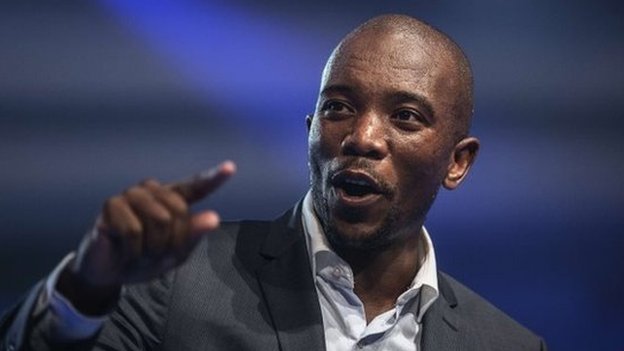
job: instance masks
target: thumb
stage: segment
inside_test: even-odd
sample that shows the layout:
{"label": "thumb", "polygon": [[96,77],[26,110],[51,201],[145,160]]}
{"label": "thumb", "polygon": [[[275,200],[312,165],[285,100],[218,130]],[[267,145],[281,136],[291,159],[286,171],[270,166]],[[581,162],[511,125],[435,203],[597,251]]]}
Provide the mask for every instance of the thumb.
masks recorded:
{"label": "thumb", "polygon": [[191,217],[191,226],[190,231],[192,237],[196,238],[200,237],[204,233],[212,231],[218,228],[220,221],[220,219],[217,213],[211,210],[202,212],[196,214]]}

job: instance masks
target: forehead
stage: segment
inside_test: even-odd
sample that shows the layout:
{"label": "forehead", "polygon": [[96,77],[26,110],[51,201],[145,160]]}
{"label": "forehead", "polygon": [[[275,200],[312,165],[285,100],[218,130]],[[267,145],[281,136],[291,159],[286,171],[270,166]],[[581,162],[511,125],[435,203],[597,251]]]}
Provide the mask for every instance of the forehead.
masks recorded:
{"label": "forehead", "polygon": [[424,97],[439,112],[443,112],[454,100],[457,90],[457,81],[447,55],[441,46],[421,38],[402,33],[384,33],[380,34],[359,35],[346,41],[339,46],[328,62],[323,74],[321,85],[321,90],[329,86],[336,85],[348,86],[361,93],[369,95],[386,95],[395,91],[402,91],[415,94]]}

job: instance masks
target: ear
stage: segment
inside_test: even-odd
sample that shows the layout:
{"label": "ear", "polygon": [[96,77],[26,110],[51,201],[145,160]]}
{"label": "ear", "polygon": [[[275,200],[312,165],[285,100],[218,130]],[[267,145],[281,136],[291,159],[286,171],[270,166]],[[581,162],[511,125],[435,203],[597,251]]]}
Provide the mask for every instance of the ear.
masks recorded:
{"label": "ear", "polygon": [[307,127],[307,128],[308,134],[310,130],[313,117],[313,114],[308,114],[305,119]]}
{"label": "ear", "polygon": [[479,139],[472,137],[466,137],[456,144],[449,164],[447,174],[443,182],[443,185],[446,189],[451,190],[456,189],[466,176],[471,166],[475,160],[480,146]]}

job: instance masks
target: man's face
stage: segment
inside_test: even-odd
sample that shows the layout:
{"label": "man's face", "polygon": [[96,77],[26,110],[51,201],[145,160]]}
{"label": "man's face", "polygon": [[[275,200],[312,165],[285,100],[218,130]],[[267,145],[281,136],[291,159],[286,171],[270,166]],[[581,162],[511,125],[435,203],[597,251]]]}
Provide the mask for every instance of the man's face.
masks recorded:
{"label": "man's face", "polygon": [[314,116],[309,120],[309,156],[314,207],[330,242],[334,247],[369,249],[400,243],[401,239],[418,232],[444,178],[453,156],[454,140],[453,108],[458,88],[448,60],[425,43],[415,43],[413,39],[407,40],[399,34],[359,35],[345,45],[326,67]]}

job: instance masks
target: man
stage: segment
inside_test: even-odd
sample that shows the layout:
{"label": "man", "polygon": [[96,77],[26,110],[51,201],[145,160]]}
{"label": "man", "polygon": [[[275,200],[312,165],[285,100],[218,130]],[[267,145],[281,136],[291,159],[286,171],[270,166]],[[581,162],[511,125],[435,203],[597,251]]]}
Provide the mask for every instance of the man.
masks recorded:
{"label": "man", "polygon": [[454,190],[466,176],[480,147],[477,139],[468,135],[472,109],[472,78],[468,60],[448,37],[424,23],[406,16],[388,15],[371,19],[348,35],[331,54],[323,73],[315,114],[308,117],[311,190],[297,206],[274,222],[248,221],[220,224],[217,214],[211,211],[191,215],[188,206],[215,190],[235,172],[235,165],[229,161],[186,182],[164,185],[149,179],[107,200],[93,230],[85,238],[76,253],[67,257],[44,283],[38,284],[23,302],[7,314],[1,328],[5,349],[43,350],[222,350],[544,350],[543,341],[444,273],[437,272],[433,245],[423,224],[440,186]]}

